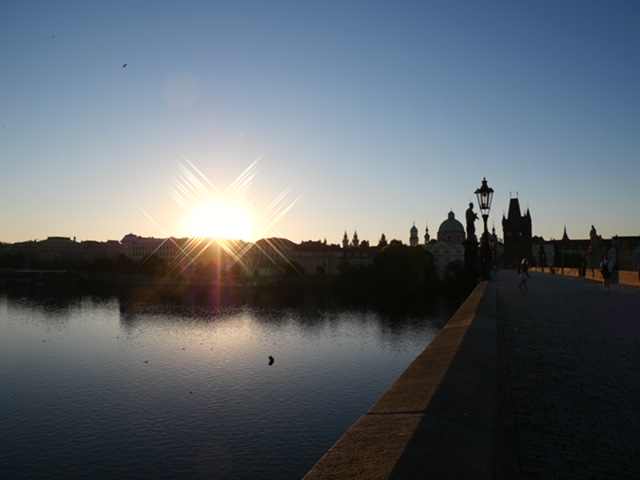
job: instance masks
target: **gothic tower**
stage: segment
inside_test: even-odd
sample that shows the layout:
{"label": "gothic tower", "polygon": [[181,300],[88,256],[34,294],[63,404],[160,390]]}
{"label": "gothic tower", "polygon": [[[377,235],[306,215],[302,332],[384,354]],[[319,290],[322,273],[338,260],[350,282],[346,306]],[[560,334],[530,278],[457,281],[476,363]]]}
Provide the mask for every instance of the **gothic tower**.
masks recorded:
{"label": "gothic tower", "polygon": [[518,265],[523,258],[531,259],[532,255],[532,228],[531,217],[528,207],[525,214],[521,215],[520,205],[517,197],[510,200],[508,215],[505,219],[504,214],[502,220],[504,244],[504,267],[514,267]]}

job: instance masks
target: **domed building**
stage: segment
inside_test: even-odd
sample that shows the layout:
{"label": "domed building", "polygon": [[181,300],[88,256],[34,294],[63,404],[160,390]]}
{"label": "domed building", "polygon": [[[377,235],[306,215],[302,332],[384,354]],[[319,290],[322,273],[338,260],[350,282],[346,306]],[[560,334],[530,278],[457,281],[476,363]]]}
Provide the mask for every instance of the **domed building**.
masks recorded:
{"label": "domed building", "polygon": [[439,228],[436,240],[457,244],[462,244],[465,238],[465,231],[462,223],[457,220],[453,211],[450,211],[446,220],[442,222]]}
{"label": "domed building", "polygon": [[443,278],[448,264],[458,260],[464,263],[464,251],[465,229],[461,222],[455,219],[454,211],[450,211],[446,220],[441,223],[437,233],[437,239],[430,242],[425,245],[425,249],[433,255],[435,268],[439,278]]}

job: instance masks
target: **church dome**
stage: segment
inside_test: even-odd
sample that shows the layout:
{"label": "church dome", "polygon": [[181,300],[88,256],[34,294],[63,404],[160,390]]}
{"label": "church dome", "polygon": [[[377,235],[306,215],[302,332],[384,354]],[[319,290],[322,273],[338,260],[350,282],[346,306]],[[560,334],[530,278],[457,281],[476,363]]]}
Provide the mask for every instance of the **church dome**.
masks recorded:
{"label": "church dome", "polygon": [[464,232],[464,228],[460,221],[455,219],[455,215],[453,211],[450,211],[448,215],[448,219],[442,222],[438,231],[441,232]]}
{"label": "church dome", "polygon": [[465,231],[463,225],[459,221],[455,219],[455,215],[453,211],[450,211],[447,219],[440,226],[438,233],[438,241],[444,241],[455,244],[461,244],[465,238]]}

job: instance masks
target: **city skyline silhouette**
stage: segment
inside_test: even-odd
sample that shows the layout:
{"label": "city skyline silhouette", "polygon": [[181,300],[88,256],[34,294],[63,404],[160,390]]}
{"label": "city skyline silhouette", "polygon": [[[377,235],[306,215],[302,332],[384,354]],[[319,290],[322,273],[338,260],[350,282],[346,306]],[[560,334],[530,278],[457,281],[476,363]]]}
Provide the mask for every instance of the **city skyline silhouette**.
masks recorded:
{"label": "city skyline silhouette", "polygon": [[[519,197],[523,209],[531,207],[534,233],[548,239],[562,237],[565,226],[572,238],[583,238],[593,223],[604,237],[638,234],[635,192],[640,171],[637,153],[640,149],[640,54],[640,5],[633,2],[583,2],[580,6],[544,0],[530,4],[486,5],[464,0],[454,5],[427,2],[402,5],[328,1],[321,4],[286,3],[274,5],[251,0],[242,4],[113,2],[91,6],[69,1],[5,6],[0,17],[0,38],[7,67],[0,74],[0,162],[1,240],[8,243],[60,234],[81,239],[106,239],[132,232],[145,236],[192,235],[188,220],[209,209],[242,221],[255,237],[278,236],[297,242],[357,231],[360,237],[375,243],[380,235],[404,240],[411,225],[434,230],[451,209],[460,219],[485,176],[495,193],[488,227],[499,224],[511,197]],[[225,206],[197,204],[183,192],[182,205],[176,201],[176,180],[188,163],[222,193],[259,159],[249,187]]]}

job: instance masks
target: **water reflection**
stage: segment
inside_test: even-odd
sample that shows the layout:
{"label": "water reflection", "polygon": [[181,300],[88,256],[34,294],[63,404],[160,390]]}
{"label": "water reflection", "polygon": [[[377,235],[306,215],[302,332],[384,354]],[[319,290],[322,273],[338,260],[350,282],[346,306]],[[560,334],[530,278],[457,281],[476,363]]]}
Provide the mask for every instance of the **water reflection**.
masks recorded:
{"label": "water reflection", "polygon": [[0,372],[4,395],[0,397],[0,411],[12,413],[4,419],[0,446],[2,469],[12,478],[90,478],[98,473],[101,478],[231,478],[292,479],[302,477],[355,420],[367,410],[430,341],[455,308],[436,302],[427,311],[380,311],[370,307],[347,305],[325,292],[193,291],[165,297],[145,289],[125,294],[101,294],[42,297],[0,295]]}
{"label": "water reflection", "polygon": [[225,288],[220,287],[210,288],[194,288],[182,291],[175,295],[161,295],[156,289],[141,287],[119,296],[120,308],[121,312],[126,314],[147,313],[162,311],[179,313],[183,316],[205,319],[218,316],[225,316],[238,310],[247,307],[265,314],[263,318],[274,320],[269,313],[273,311],[283,312],[292,311],[304,313],[305,320],[312,320],[323,315],[327,311],[345,311],[352,310],[357,312],[370,311],[389,324],[406,322],[407,318],[442,317],[448,318],[458,305],[456,301],[449,301],[441,297],[426,300],[416,303],[407,302],[403,299],[389,300],[376,299],[370,302],[354,304],[344,300],[338,295],[330,291],[320,290]]}
{"label": "water reflection", "polygon": [[78,302],[79,298],[72,295],[56,295],[49,292],[44,292],[32,294],[19,293],[15,294],[9,293],[7,297],[11,299],[11,305],[28,306],[35,311],[37,311],[43,316],[50,316],[59,320],[69,316],[70,312]]}

